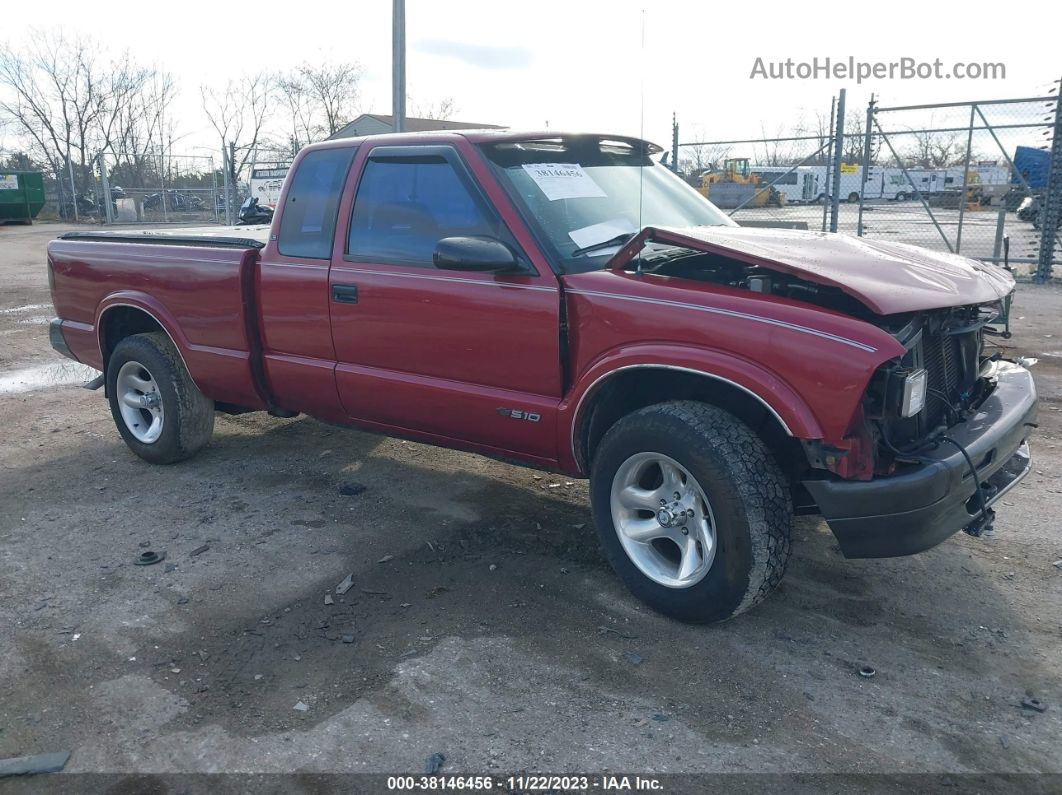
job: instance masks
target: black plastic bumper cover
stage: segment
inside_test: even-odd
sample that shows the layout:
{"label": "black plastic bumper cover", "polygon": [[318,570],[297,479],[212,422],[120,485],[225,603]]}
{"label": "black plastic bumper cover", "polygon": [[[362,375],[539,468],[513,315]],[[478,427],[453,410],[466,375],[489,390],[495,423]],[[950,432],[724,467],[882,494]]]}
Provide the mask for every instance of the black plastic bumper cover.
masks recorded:
{"label": "black plastic bumper cover", "polygon": [[63,335],[60,319],[57,318],[50,321],[49,326],[49,336],[51,347],[65,357],[78,361],[68,346]]}
{"label": "black plastic bumper cover", "polygon": [[[841,552],[849,558],[891,557],[917,553],[934,546],[975,521],[980,513],[975,484],[966,460],[954,445],[943,443],[923,456],[933,460],[899,474],[866,481],[852,481],[833,477],[803,481],[840,544]],[[950,429],[947,435],[965,447],[976,467],[987,501],[990,506],[1025,476],[1031,464],[1026,438],[1035,424],[1037,408],[1036,389],[1029,371],[1011,362],[997,361],[986,374],[997,384],[975,415]]]}

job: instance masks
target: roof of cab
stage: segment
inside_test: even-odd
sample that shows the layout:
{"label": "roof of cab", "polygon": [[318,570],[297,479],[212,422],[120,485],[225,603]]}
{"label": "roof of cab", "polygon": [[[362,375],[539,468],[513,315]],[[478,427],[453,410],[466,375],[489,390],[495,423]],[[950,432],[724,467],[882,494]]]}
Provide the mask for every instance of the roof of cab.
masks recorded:
{"label": "roof of cab", "polygon": [[330,148],[353,146],[370,141],[376,144],[387,144],[396,145],[442,143],[451,142],[463,138],[474,144],[579,138],[595,138],[626,143],[634,146],[645,145],[652,155],[664,150],[658,145],[645,139],[618,134],[579,132],[555,130],[517,130],[505,128],[492,129],[445,130],[393,133],[329,140],[307,146],[303,151]]}

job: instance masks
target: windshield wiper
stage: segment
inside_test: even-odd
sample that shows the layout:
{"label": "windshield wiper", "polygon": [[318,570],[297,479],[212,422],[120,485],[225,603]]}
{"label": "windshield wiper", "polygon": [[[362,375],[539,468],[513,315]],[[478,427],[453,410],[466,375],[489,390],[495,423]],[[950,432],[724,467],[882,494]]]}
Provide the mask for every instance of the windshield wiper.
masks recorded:
{"label": "windshield wiper", "polygon": [[624,233],[617,235],[612,238],[580,248],[575,249],[570,256],[575,257],[582,256],[593,251],[622,245],[634,237],[636,233]]}

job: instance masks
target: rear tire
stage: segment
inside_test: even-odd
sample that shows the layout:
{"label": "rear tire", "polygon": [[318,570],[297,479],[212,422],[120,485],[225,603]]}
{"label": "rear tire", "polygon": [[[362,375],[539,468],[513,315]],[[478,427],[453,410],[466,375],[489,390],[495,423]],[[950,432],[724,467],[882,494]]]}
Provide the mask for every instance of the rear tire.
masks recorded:
{"label": "rear tire", "polygon": [[[636,597],[665,615],[687,622],[708,623],[729,619],[763,600],[780,583],[790,554],[793,514],[787,481],[762,441],[740,420],[718,407],[694,401],[678,401],[646,407],[619,420],[606,434],[595,451],[591,475],[591,503],[596,526],[610,564]],[[687,550],[693,562],[686,566]]]}
{"label": "rear tire", "polygon": [[164,332],[131,335],[117,344],[107,364],[107,392],[113,419],[127,446],[144,460],[157,464],[171,464],[191,457],[211,440],[214,421],[214,403],[200,392],[192,380],[175,346]]}

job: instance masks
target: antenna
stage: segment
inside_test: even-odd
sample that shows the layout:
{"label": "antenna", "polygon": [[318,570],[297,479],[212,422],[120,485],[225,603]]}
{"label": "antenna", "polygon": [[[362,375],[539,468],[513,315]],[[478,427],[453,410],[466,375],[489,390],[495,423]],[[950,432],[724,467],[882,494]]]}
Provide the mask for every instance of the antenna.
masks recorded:
{"label": "antenna", "polygon": [[[642,150],[639,154],[647,156],[648,148],[644,146],[644,78],[645,56],[645,8],[641,12],[640,52],[639,75],[640,101],[640,123],[639,134]],[[644,175],[645,166],[639,162],[638,232],[639,235],[643,228],[643,211],[642,207]],[[641,276],[642,268],[641,250],[639,250],[636,267],[636,274]]]}

